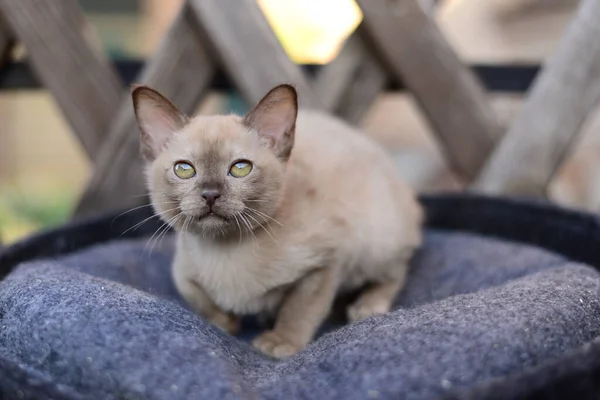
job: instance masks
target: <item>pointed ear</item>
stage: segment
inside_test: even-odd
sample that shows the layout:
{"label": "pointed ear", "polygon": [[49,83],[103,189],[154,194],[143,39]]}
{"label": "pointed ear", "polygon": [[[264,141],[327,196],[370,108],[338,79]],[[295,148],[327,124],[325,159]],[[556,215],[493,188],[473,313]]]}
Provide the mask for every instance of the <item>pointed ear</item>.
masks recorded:
{"label": "pointed ear", "polygon": [[182,129],[188,119],[167,99],[155,90],[145,86],[132,86],[132,96],[134,109],[141,135],[141,151],[148,161],[154,160],[165,148],[168,141],[176,131]]}
{"label": "pointed ear", "polygon": [[288,159],[291,153],[294,143],[295,126],[298,106],[297,103],[297,93],[293,86],[284,84],[276,87],[266,94],[264,98],[244,117],[244,124],[259,135],[275,153],[278,157],[284,160]]}

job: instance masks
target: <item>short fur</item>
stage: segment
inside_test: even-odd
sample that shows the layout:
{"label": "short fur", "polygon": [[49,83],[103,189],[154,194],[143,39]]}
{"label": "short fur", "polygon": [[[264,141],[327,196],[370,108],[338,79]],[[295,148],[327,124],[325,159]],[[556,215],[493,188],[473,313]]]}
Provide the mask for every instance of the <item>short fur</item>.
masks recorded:
{"label": "short fur", "polygon": [[[147,87],[136,87],[133,92],[134,104],[141,132],[142,149],[147,161],[147,178],[152,203],[158,215],[178,232],[177,250],[173,265],[174,278],[179,291],[195,310],[221,328],[232,333],[238,328],[238,316],[251,313],[277,313],[274,328],[258,337],[253,344],[264,352],[275,357],[289,356],[306,346],[329,311],[336,293],[369,285],[357,301],[348,308],[349,320],[354,321],[390,310],[392,300],[403,285],[410,257],[420,245],[422,213],[413,193],[401,179],[391,158],[375,143],[342,121],[320,112],[297,110],[296,92],[292,86],[282,85],[275,88],[246,116],[198,116],[189,120],[157,92]],[[237,160],[249,160],[254,167],[247,177],[235,178],[227,173]],[[195,167],[196,175],[190,179],[179,179],[174,172],[174,163],[186,161]],[[211,208],[201,195],[207,189],[220,194]]]}

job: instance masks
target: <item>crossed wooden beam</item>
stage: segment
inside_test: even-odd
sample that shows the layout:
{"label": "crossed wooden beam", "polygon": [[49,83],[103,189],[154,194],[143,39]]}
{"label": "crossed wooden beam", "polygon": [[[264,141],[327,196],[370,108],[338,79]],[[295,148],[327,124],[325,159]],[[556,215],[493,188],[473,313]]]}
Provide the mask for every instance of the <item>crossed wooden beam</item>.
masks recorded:
{"label": "crossed wooden beam", "polygon": [[[545,194],[547,186],[589,113],[597,103],[600,96],[600,27],[596,22],[600,16],[600,1],[584,0],[560,46],[539,76],[520,115],[505,135],[491,109],[484,89],[469,69],[460,62],[433,20],[416,0],[358,0],[364,16],[363,23],[346,44],[338,58],[321,70],[311,82],[288,57],[273,33],[254,0],[238,0],[233,8],[218,0],[188,0],[153,56],[149,59],[138,80],[161,91],[184,111],[190,113],[205,95],[217,70],[223,67],[249,104],[258,101],[269,88],[283,82],[293,82],[299,90],[301,106],[326,110],[357,124],[389,80],[401,80],[412,93],[431,126],[455,172],[476,189],[492,193],[511,193],[540,196]],[[128,89],[124,89],[109,61],[97,48],[89,25],[75,0],[0,0],[0,63],[9,51],[14,37],[25,45],[31,65],[43,84],[50,90],[90,159],[95,163],[94,172],[76,210],[77,215],[131,206],[143,202],[144,184],[138,146],[138,134]]]}

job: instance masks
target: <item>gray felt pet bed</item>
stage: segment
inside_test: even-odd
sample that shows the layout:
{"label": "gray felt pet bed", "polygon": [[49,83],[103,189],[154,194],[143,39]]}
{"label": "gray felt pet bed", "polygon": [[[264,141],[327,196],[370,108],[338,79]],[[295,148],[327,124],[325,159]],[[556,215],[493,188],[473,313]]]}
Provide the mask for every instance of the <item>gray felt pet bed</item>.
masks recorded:
{"label": "gray felt pet bed", "polygon": [[334,314],[318,339],[294,357],[283,361],[270,360],[250,347],[248,341],[266,326],[251,318],[244,321],[244,329],[238,338],[226,335],[186,309],[171,283],[169,264],[174,250],[169,236],[151,250],[147,238],[159,225],[155,219],[120,237],[127,228],[147,217],[149,212],[141,210],[118,218],[111,216],[75,223],[16,244],[0,254],[0,270],[7,275],[0,284],[0,388],[4,398],[40,399],[400,399],[600,398],[600,274],[596,268],[600,263],[600,225],[594,216],[564,211],[547,205],[468,196],[449,196],[423,199],[429,215],[425,246],[412,262],[410,278],[393,312],[344,327]]}

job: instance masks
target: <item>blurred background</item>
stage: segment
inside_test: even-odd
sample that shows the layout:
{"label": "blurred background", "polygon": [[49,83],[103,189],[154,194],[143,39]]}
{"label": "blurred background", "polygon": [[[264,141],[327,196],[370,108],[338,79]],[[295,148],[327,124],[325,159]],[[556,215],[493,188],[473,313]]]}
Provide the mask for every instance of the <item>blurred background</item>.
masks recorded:
{"label": "blurred background", "polygon": [[[50,94],[42,89],[0,89],[0,236],[6,244],[34,231],[59,224],[68,218],[90,175],[91,167],[79,143],[61,114]],[[438,2],[435,17],[446,38],[463,61],[468,64],[509,65],[538,65],[554,51],[577,5],[575,0],[443,0]],[[403,174],[417,191],[426,192],[458,189],[458,183],[447,168],[429,128],[409,94],[389,92],[381,95],[361,123],[366,133],[374,137],[392,151]],[[335,58],[345,40],[359,24],[362,18],[360,10],[352,0],[258,0],[261,8],[289,56],[297,63],[324,64]],[[80,0],[81,4],[101,41],[105,52],[113,59],[145,59],[155,50],[162,36],[181,6],[182,0]],[[600,209],[600,189],[595,175],[600,171],[600,119],[595,114],[587,123],[583,134],[552,185],[550,197],[566,205],[595,211]],[[521,106],[523,94],[494,92],[488,95],[502,125],[508,126]],[[205,114],[245,110],[234,92],[213,92],[198,108]],[[24,50],[17,46],[12,57],[17,60],[26,56]]]}

